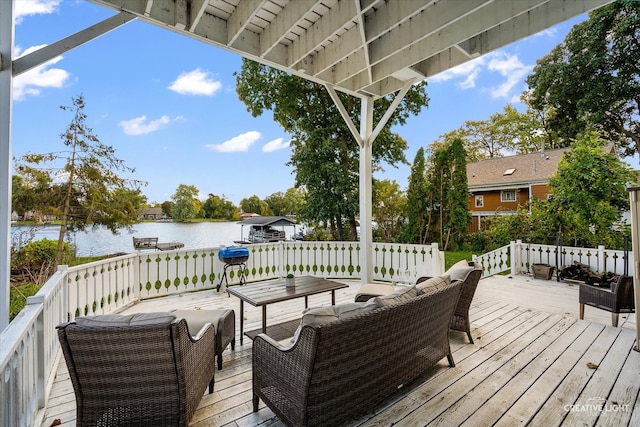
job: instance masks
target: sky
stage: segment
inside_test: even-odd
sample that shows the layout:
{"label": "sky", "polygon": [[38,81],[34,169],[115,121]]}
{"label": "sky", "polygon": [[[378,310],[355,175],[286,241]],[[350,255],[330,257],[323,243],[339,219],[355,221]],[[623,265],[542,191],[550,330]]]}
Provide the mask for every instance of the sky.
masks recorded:
{"label": "sky", "polygon": [[[284,192],[296,184],[292,168],[286,165],[291,156],[290,137],[274,120],[270,111],[253,118],[235,92],[235,73],[241,69],[241,56],[152,25],[135,20],[15,78],[13,92],[13,156],[18,157],[28,152],[44,153],[63,149],[60,136],[72,119],[71,113],[58,107],[72,105],[72,98],[83,95],[86,104],[87,124],[102,143],[113,146],[116,156],[136,172],[129,177],[149,183],[141,189],[151,204],[170,200],[180,184],[196,186],[203,201],[212,193],[238,204],[243,199],[255,195],[262,199],[277,192]],[[405,124],[392,129],[408,142],[407,161],[412,162],[418,149],[427,147],[442,135],[460,127],[468,120],[486,120],[510,103],[523,112],[519,97],[526,88],[525,79],[531,73],[536,62],[562,41],[573,25],[588,18],[583,15],[428,79],[429,106]],[[16,0],[15,56],[19,56],[78,32],[115,14],[113,10],[82,0]],[[395,167],[386,165],[383,171],[374,172],[374,177],[396,181],[404,191],[407,187],[410,165]]]}

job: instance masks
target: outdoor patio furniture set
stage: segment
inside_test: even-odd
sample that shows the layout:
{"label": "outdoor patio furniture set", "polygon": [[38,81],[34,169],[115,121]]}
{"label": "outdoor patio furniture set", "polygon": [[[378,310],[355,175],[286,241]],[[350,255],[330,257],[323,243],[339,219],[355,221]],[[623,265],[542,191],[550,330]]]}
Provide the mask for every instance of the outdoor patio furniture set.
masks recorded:
{"label": "outdoor patio furniture set", "polygon": [[[257,412],[260,398],[286,424],[294,426],[340,424],[374,408],[402,386],[421,376],[446,356],[450,367],[455,365],[449,344],[449,329],[464,331],[473,344],[467,313],[482,271],[465,261],[454,266],[442,276],[419,279],[414,286],[363,285],[354,303],[318,307],[305,310],[293,337],[278,341],[263,332],[253,338],[253,410]],[[78,425],[187,425],[199,403],[207,386],[213,392],[216,355],[218,359],[218,369],[222,369],[222,353],[229,344],[235,349],[235,312],[227,310],[179,310],[167,313],[87,316],[58,326],[58,333],[76,396]],[[304,295],[302,283],[307,283],[301,278],[299,295]],[[324,283],[322,279],[308,283]]]}

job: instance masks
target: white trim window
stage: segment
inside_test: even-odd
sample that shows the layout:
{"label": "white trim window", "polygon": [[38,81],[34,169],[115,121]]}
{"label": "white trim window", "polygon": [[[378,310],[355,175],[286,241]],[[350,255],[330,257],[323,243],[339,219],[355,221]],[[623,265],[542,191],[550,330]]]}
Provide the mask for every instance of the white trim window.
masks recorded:
{"label": "white trim window", "polygon": [[484,205],[483,195],[476,195],[475,198],[475,207],[483,207]]}
{"label": "white trim window", "polygon": [[501,193],[501,202],[511,202],[516,201],[516,190],[502,190]]}

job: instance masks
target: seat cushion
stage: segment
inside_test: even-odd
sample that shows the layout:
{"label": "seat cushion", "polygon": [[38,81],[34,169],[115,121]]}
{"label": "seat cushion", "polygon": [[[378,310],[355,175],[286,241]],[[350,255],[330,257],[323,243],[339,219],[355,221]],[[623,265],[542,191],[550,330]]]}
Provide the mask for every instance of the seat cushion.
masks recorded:
{"label": "seat cushion", "polygon": [[189,331],[192,336],[196,336],[205,324],[210,323],[212,324],[216,333],[219,329],[219,323],[220,319],[230,314],[233,310],[226,309],[200,310],[195,309],[191,310],[177,310],[170,312],[177,318],[183,318],[186,320]]}
{"label": "seat cushion", "polygon": [[171,313],[165,312],[153,312],[149,313],[138,313],[126,315],[112,314],[89,316],[78,317],[75,321],[77,325],[86,326],[121,326],[126,325],[135,326],[165,324],[169,324],[175,320],[175,316]]}
{"label": "seat cushion", "polygon": [[451,277],[448,275],[444,275],[440,276],[435,276],[417,284],[416,283],[417,294],[420,295],[427,293],[431,291],[443,288],[451,283]]}

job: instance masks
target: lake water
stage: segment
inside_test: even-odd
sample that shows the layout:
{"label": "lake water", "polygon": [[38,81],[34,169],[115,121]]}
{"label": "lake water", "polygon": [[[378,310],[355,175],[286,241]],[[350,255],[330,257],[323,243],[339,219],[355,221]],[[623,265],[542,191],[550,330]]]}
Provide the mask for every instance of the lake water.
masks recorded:
{"label": "lake water", "polygon": [[[247,237],[249,230],[248,226],[243,227],[235,222],[166,223],[154,222],[146,222],[133,225],[134,232],[130,233],[125,230],[120,231],[120,235],[113,235],[109,230],[102,228],[75,233],[67,239],[76,245],[78,256],[98,256],[117,253],[134,253],[132,237],[158,237],[158,243],[165,243],[177,241],[185,244],[184,249],[191,249],[234,245],[234,240],[240,240],[242,236]],[[58,241],[59,226],[41,226],[36,230],[36,241],[45,238]],[[11,230],[12,238],[17,241],[21,233],[27,231],[31,227],[17,226],[12,226]],[[287,240],[291,239],[295,232],[293,226],[277,228],[285,231]]]}

